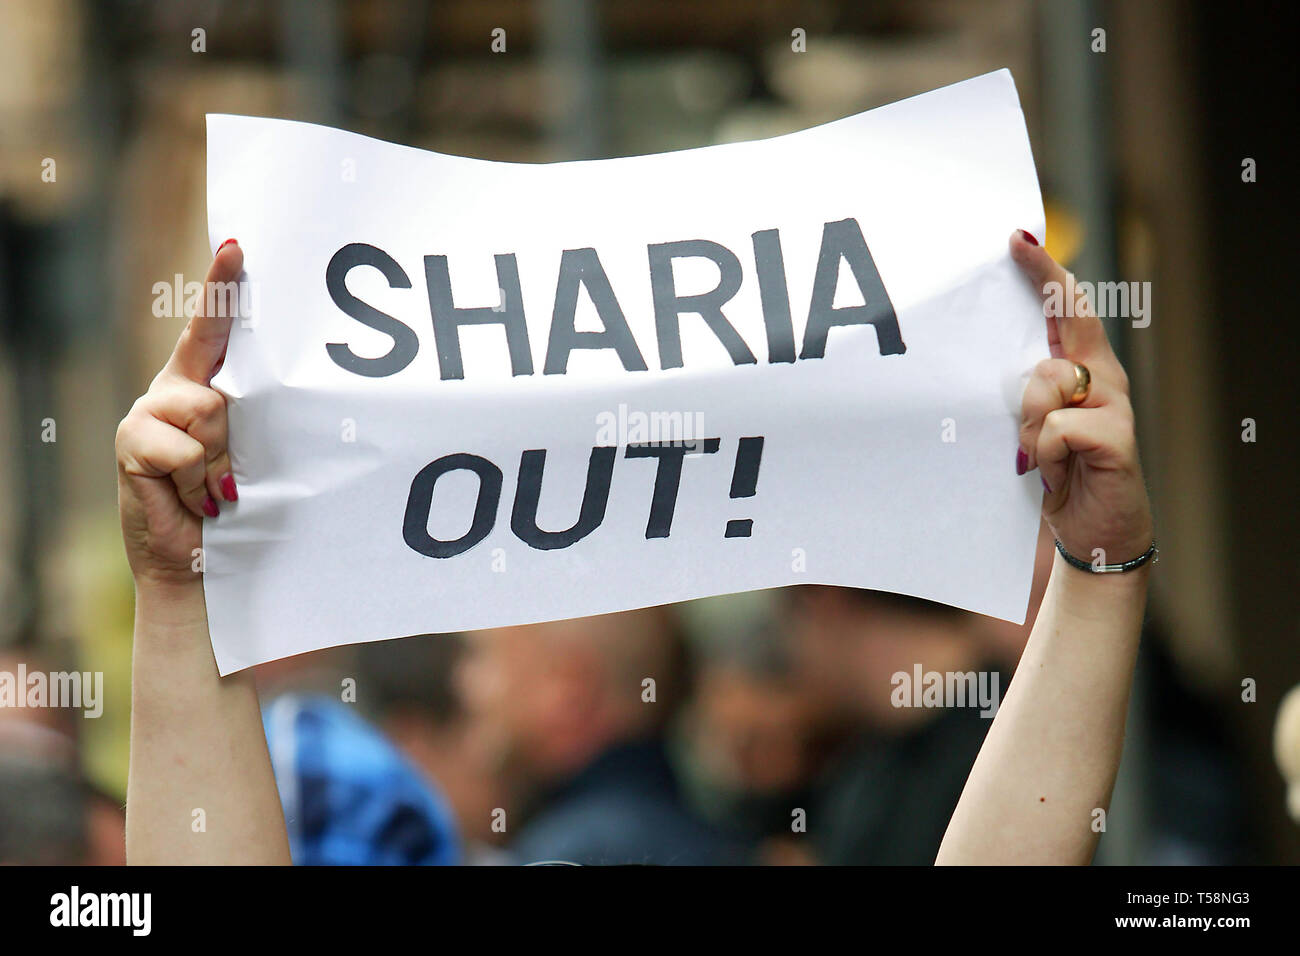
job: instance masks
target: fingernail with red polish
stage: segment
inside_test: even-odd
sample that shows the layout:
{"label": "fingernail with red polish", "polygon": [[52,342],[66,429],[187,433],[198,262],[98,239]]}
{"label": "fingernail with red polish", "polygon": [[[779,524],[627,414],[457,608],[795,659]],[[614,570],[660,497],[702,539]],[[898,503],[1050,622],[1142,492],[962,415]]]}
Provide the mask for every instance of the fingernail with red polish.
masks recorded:
{"label": "fingernail with red polish", "polygon": [[215,518],[219,515],[219,509],[217,503],[209,494],[204,500],[202,506],[204,512],[208,517]]}
{"label": "fingernail with red polish", "polygon": [[1030,233],[1027,230],[1021,229],[1019,231],[1024,240],[1030,244],[1036,246],[1040,245],[1039,244],[1038,240]]}
{"label": "fingernail with red polish", "polygon": [[219,484],[222,495],[226,501],[233,502],[238,500],[238,494],[234,478],[231,473],[227,473],[219,479]]}
{"label": "fingernail with red polish", "polygon": [[1024,475],[1028,469],[1028,461],[1026,452],[1022,449],[1018,449],[1016,459],[1016,471],[1017,475]]}
{"label": "fingernail with red polish", "polygon": [[217,251],[218,253],[227,245],[233,244],[238,245],[237,239],[230,238],[226,240],[219,246]]}
{"label": "fingernail with red polish", "polygon": [[1040,477],[1040,479],[1044,488],[1046,492],[1050,494],[1052,490],[1050,486],[1045,479]]}

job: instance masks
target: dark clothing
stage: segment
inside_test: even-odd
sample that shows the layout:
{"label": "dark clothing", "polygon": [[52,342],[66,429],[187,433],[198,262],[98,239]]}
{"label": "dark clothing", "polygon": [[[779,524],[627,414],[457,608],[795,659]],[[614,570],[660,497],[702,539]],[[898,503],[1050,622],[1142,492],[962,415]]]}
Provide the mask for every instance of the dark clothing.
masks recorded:
{"label": "dark clothing", "polygon": [[546,797],[509,849],[520,863],[559,861],[589,865],[692,865],[748,863],[743,850],[689,813],[680,797],[676,780],[661,742],[649,741],[612,747]]}
{"label": "dark clothing", "polygon": [[825,776],[809,809],[807,824],[808,836],[821,863],[832,865],[932,865],[948,823],[992,719],[980,717],[978,708],[947,708],[925,725],[894,737],[865,733],[849,746]]}

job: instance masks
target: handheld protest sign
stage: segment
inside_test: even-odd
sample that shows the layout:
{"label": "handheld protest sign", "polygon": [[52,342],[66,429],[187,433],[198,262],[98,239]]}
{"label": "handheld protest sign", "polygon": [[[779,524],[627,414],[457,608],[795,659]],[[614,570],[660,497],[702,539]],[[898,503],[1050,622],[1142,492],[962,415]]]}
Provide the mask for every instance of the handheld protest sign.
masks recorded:
{"label": "handheld protest sign", "polygon": [[1044,217],[1024,121],[1006,70],[778,139],[614,160],[527,166],[444,156],[304,123],[209,115],[209,227],[212,237],[239,235],[251,296],[213,385],[228,397],[230,446],[241,498],[204,527],[206,601],[220,671],[344,643],[582,616],[799,582],[894,590],[1021,622],[1028,599],[1042,487],[1011,469],[1023,382],[1048,349],[1040,297],[1009,260],[1005,236],[1020,225],[1043,234]]}

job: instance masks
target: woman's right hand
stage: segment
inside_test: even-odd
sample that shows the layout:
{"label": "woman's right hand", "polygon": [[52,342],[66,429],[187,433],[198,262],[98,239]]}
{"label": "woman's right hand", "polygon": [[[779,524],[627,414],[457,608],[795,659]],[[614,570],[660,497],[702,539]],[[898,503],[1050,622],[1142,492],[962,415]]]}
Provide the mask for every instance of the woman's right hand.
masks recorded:
{"label": "woman's right hand", "polygon": [[[219,499],[234,501],[237,496],[227,450],[227,418],[224,397],[209,385],[225,356],[234,308],[224,308],[225,315],[196,315],[186,326],[169,361],[118,427],[116,445],[120,513],[127,554],[136,582],[136,616],[132,657],[132,706],[126,837],[128,862],[139,864],[290,864],[291,858],[280,799],[268,753],[252,670],[220,678],[210,637],[197,554],[202,545],[202,517],[216,517]],[[242,273],[243,253],[232,239],[220,247],[207,276],[205,292],[214,291],[213,283],[236,283]],[[207,830],[197,834],[191,828],[194,807],[204,808]]]}
{"label": "woman's right hand", "polygon": [[224,360],[232,315],[205,315],[212,283],[237,283],[243,269],[243,254],[235,240],[227,240],[218,250],[205,281],[204,302],[183,331],[168,362],[119,425],[116,436],[119,510],[128,560],[137,584],[200,584],[197,559],[202,540],[201,520],[219,514],[218,500],[236,501],[238,497],[227,450],[227,417],[224,397],[209,384]]}

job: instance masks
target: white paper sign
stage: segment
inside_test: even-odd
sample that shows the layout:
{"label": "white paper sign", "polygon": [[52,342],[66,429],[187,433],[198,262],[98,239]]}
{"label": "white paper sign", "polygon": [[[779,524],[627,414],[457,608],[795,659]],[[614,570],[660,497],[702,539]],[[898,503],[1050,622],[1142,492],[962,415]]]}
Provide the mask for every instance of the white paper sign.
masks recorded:
{"label": "white paper sign", "polygon": [[228,396],[230,446],[241,499],[204,524],[205,585],[211,635],[221,673],[339,643],[569,618],[774,586],[816,582],[901,592],[1020,622],[1026,612],[1041,494],[1039,478],[1014,474],[1021,392],[1030,370],[1048,351],[1039,298],[1009,259],[1008,236],[1017,226],[1044,235],[1044,216],[1026,130],[1011,76],[1004,70],[809,130],[764,141],[605,161],[520,165],[445,156],[304,123],[224,115],[208,116],[209,229],[213,247],[233,235],[244,249],[252,312],[233,326],[226,363],[213,384]]}

